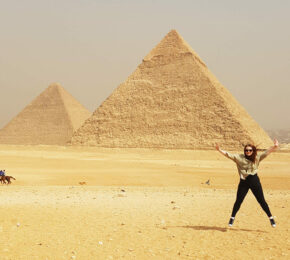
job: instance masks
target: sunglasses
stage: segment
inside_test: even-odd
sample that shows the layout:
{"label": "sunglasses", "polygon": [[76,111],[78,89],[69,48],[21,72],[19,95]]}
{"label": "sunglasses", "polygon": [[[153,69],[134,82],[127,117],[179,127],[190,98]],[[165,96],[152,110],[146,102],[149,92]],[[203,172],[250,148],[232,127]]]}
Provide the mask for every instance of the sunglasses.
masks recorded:
{"label": "sunglasses", "polygon": [[252,152],[254,150],[250,149],[245,149],[245,152]]}

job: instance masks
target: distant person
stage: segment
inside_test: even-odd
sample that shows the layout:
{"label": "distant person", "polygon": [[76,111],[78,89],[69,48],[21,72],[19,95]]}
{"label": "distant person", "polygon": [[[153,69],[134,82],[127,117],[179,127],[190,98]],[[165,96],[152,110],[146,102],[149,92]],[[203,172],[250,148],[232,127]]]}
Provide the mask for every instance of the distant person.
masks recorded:
{"label": "distant person", "polygon": [[278,147],[279,143],[275,138],[274,141],[274,145],[267,150],[261,153],[257,154],[257,149],[254,145],[250,144],[245,145],[244,150],[244,154],[231,154],[227,151],[221,150],[218,144],[216,144],[216,149],[225,156],[230,159],[234,161],[237,165],[238,171],[240,176],[240,180],[237,192],[236,200],[233,207],[232,214],[229,221],[228,225],[231,227],[233,225],[235,217],[249,189],[250,189],[261,206],[269,218],[271,223],[272,227],[276,227],[276,224],[271,213],[267,203],[265,200],[262,187],[258,175],[258,169],[259,163]]}
{"label": "distant person", "polygon": [[6,178],[5,174],[5,170],[0,170],[0,181],[1,183],[5,183],[5,176]]}

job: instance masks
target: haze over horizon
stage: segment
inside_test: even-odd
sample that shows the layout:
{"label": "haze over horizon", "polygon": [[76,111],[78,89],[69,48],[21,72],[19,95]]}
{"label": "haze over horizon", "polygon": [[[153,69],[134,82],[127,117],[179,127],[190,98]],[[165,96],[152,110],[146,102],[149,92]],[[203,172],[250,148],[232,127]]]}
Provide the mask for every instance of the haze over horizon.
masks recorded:
{"label": "haze over horizon", "polygon": [[197,53],[216,77],[246,109],[251,116],[265,129],[281,129],[290,128],[290,121],[287,113],[290,109],[290,82],[289,78],[290,66],[290,33],[289,29],[290,19],[289,15],[290,1],[245,1],[239,3],[223,0],[218,2],[206,1],[168,1],[162,0],[157,3],[146,1],[95,1],[91,0],[75,1],[43,1],[29,0],[21,2],[3,0],[0,4],[1,40],[0,65],[0,128],[6,124],[53,82],[58,82],[82,104],[92,112],[111,94],[114,89],[132,73],[150,51],[172,29],[176,29],[185,40]]}

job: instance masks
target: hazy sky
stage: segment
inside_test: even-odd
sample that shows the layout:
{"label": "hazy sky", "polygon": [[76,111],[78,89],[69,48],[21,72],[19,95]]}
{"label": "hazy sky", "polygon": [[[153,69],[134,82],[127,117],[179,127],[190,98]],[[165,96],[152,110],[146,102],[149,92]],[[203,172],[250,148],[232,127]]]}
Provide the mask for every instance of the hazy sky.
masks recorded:
{"label": "hazy sky", "polygon": [[0,0],[0,127],[5,125],[51,83],[58,82],[80,102],[92,112],[104,101],[113,90],[131,74],[142,61],[143,57],[172,29],[176,29],[207,65],[211,71],[247,110],[252,117],[265,129],[290,128],[290,0],[245,0],[241,1],[225,0],[199,0],[159,0],[151,1],[125,0],[121,1],[103,0]]}

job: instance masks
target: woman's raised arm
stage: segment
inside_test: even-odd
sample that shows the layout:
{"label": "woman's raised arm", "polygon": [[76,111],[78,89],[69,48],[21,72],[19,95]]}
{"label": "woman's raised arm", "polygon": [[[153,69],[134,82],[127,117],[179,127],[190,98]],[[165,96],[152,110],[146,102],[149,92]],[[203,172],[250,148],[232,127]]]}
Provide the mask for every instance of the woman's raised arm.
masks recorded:
{"label": "woman's raised arm", "polygon": [[217,151],[218,151],[226,157],[234,161],[236,161],[236,155],[230,153],[221,149],[220,148],[218,144],[216,142],[216,146],[215,147]]}
{"label": "woman's raised arm", "polygon": [[216,142],[216,146],[215,147],[217,151],[218,151],[225,156],[226,156],[227,152],[226,154],[226,151],[221,150],[218,144]]}
{"label": "woman's raised arm", "polygon": [[269,154],[277,149],[279,145],[279,143],[277,139],[274,139],[273,143],[274,141],[274,146],[270,147],[267,151],[266,149],[266,152],[268,156]]}

